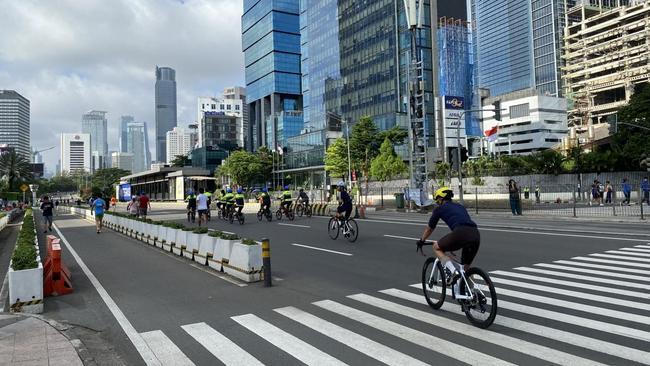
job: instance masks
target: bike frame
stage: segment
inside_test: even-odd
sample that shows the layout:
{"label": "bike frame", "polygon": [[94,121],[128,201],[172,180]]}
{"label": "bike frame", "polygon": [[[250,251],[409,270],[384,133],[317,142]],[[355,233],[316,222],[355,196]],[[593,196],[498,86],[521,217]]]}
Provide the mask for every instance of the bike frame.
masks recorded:
{"label": "bike frame", "polygon": [[[469,295],[460,295],[455,293],[453,286],[451,286],[451,290],[453,298],[457,300],[472,300],[475,298],[474,293],[469,286],[465,273],[463,266],[457,261],[452,256],[451,260],[458,271],[463,281],[466,291]],[[429,283],[432,280],[438,264],[440,261],[437,257],[433,264],[433,269],[430,274]],[[479,291],[483,292],[479,289],[476,289]],[[455,280],[458,281],[459,279]]]}

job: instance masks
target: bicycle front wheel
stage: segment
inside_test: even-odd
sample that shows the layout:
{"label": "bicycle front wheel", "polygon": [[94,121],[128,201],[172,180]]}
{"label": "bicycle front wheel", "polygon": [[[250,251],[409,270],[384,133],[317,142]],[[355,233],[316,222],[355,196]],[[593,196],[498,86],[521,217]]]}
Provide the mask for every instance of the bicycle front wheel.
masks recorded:
{"label": "bicycle front wheel", "polygon": [[271,222],[272,220],[272,214],[270,210],[267,210],[265,214],[267,221]]}
{"label": "bicycle front wheel", "polygon": [[357,240],[359,232],[358,230],[358,226],[355,220],[351,219],[350,218],[347,222],[348,228],[348,233],[346,237],[349,242],[354,242]]}
{"label": "bicycle front wheel", "polygon": [[234,221],[234,214],[232,213],[230,213],[228,217],[228,220],[231,225]]}
{"label": "bicycle front wheel", "polygon": [[466,276],[469,286],[462,286],[461,293],[466,292],[468,287],[472,290],[473,298],[467,304],[465,308],[465,312],[468,319],[471,323],[480,328],[484,329],[490,326],[494,321],[497,314],[497,295],[493,283],[487,273],[480,269],[475,267],[470,269],[466,272]]}
{"label": "bicycle front wheel", "polygon": [[307,207],[305,210],[305,215],[309,218],[313,217],[312,216],[312,211],[311,207]]}
{"label": "bicycle front wheel", "polygon": [[328,233],[329,237],[333,240],[337,239],[339,234],[339,222],[336,218],[332,217],[329,221],[328,226]]}
{"label": "bicycle front wheel", "polygon": [[257,216],[258,221],[261,221],[263,217],[263,213],[262,211],[258,211]]}
{"label": "bicycle front wheel", "polygon": [[287,211],[286,216],[290,221],[293,221],[295,217],[295,216],[292,210],[288,210],[290,211]]}
{"label": "bicycle front wheel", "polygon": [[280,210],[276,211],[276,216],[277,220],[281,220],[282,216],[282,212],[283,211]]}
{"label": "bicycle front wheel", "polygon": [[296,207],[296,213],[298,217],[302,217],[304,212],[304,208],[303,206],[300,206]]}
{"label": "bicycle front wheel", "polygon": [[438,309],[443,305],[446,294],[446,281],[441,263],[431,256],[425,261],[422,272],[422,287],[426,301],[434,309]]}
{"label": "bicycle front wheel", "polygon": [[240,225],[243,225],[245,221],[245,217],[243,213],[238,215],[238,221]]}

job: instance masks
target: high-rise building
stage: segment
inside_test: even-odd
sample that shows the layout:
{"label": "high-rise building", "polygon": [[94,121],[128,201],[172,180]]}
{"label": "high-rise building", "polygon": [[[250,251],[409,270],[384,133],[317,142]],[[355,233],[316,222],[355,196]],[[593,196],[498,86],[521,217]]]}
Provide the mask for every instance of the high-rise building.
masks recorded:
{"label": "high-rise building", "polygon": [[244,13],[242,17],[242,47],[245,57],[245,72],[247,100],[249,107],[249,120],[248,139],[251,150],[256,150],[259,146],[268,145],[267,125],[275,123],[275,119],[288,107],[293,111],[302,111],[301,87],[299,5],[299,1],[247,0],[244,3]]}
{"label": "high-rise building", "polygon": [[[641,87],[650,83],[650,39],[649,35],[650,23],[650,0],[593,0],[588,3],[574,0],[567,1],[566,18],[566,32],[564,40],[564,55],[566,62],[563,78],[567,98],[569,99],[569,124],[573,126],[589,126],[601,123],[613,124],[617,122],[617,110],[629,102],[633,94]],[[594,138],[593,131],[588,133],[590,139]]]}
{"label": "high-rise building", "polygon": [[156,155],[156,160],[164,163],[167,159],[166,154],[166,133],[177,126],[177,100],[175,74],[175,70],[168,67],[156,67],[155,102]]}
{"label": "high-rise building", "polygon": [[167,163],[171,164],[174,159],[178,156],[187,156],[192,149],[192,139],[191,132],[185,128],[175,127],[172,131],[168,131],[166,135],[166,147]]}
{"label": "high-rise building", "polygon": [[130,153],[120,152],[112,152],[111,157],[111,168],[117,168],[132,172],[133,172],[134,155]]}
{"label": "high-rise building", "polygon": [[201,122],[202,126],[198,129],[202,132],[198,140],[201,140],[201,147],[219,148],[225,150],[231,150],[238,147],[237,138],[237,126],[239,118],[235,116],[230,116],[220,112],[205,112]]}
{"label": "high-rise building", "polygon": [[199,137],[200,135],[198,131],[199,125],[199,123],[193,123],[188,125],[188,128],[190,132],[191,141],[191,145],[192,149],[197,148],[199,145]]}
{"label": "high-rise building", "polygon": [[[197,121],[201,121],[205,113],[221,113],[229,116],[233,116],[237,117],[237,145],[243,149],[245,146],[245,125],[244,121],[245,101],[239,98],[227,99],[221,99],[209,97],[199,97],[197,109],[198,109]],[[199,136],[202,136],[202,128],[203,124],[199,123],[198,126],[198,132]],[[199,147],[203,147],[203,142],[199,139]]]}
{"label": "high-rise building", "polygon": [[61,171],[58,173],[80,171],[89,173],[92,172],[91,149],[91,136],[86,133],[79,133],[75,134],[61,134],[60,143],[60,167]]}
{"label": "high-rise building", "polygon": [[499,95],[514,91],[533,88],[543,95],[561,96],[561,45],[564,22],[564,8],[562,0],[535,0],[531,1],[509,0],[471,0],[470,12],[474,26],[475,51],[478,64],[478,87],[489,89],[492,96]]}
{"label": "high-rise building", "polygon": [[127,125],[127,152],[133,154],[133,167],[132,172],[137,173],[148,170],[151,162],[151,156],[149,148],[147,126],[146,122],[132,122]]}
{"label": "high-rise building", "polygon": [[90,135],[91,141],[92,170],[107,168],[106,161],[108,154],[107,131],[107,125],[106,112],[92,110],[82,115],[82,133]]}
{"label": "high-rise building", "polygon": [[0,90],[0,144],[5,144],[11,147],[15,148],[16,153],[21,155],[26,159],[31,161],[30,150],[30,101],[15,91],[11,90]]}
{"label": "high-rise building", "polygon": [[128,123],[134,122],[134,116],[130,116],[126,115],[128,116],[122,116],[121,119],[119,131],[119,151],[122,152],[127,152],[128,138],[127,127]]}
{"label": "high-rise building", "polygon": [[242,147],[246,149],[250,149],[250,142],[248,141],[249,121],[249,112],[246,95],[246,87],[236,86],[234,87],[229,87],[224,89],[223,94],[223,98],[227,100],[240,100],[242,103],[243,130],[244,144]]}

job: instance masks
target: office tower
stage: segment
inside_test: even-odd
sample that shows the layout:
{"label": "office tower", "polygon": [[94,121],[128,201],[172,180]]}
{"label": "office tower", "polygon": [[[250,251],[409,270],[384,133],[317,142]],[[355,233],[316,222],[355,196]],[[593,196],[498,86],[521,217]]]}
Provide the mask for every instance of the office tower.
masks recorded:
{"label": "office tower", "polygon": [[82,115],[82,133],[89,134],[91,139],[90,144],[91,148],[92,166],[92,170],[102,169],[106,167],[106,160],[108,156],[107,129],[107,125],[106,112],[92,110]]}
{"label": "office tower", "polygon": [[[245,71],[247,102],[249,106],[249,137],[251,151],[263,145],[271,145],[269,140],[276,136],[267,136],[266,130],[275,131],[275,121],[285,110],[297,113],[302,110],[300,56],[299,1],[290,1],[259,0],[261,1],[244,1],[244,13],[242,17],[242,46],[245,56]],[[266,129],[270,124],[272,128]]]}
{"label": "office tower", "polygon": [[133,167],[132,172],[137,173],[148,170],[151,162],[148,140],[147,126],[146,122],[132,122],[127,124],[127,152],[133,154]]}
{"label": "office tower", "polygon": [[166,135],[166,146],[167,164],[171,164],[174,159],[178,156],[187,156],[192,149],[192,136],[190,130],[178,127],[175,127],[172,131],[168,131]]}
{"label": "office tower", "polygon": [[[198,112],[197,121],[201,121],[203,118],[205,113],[218,114],[220,113],[225,115],[237,117],[237,145],[243,149],[245,146],[245,116],[244,111],[246,110],[245,99],[237,98],[221,99],[209,97],[199,97],[197,105]],[[203,124],[199,123],[198,126],[198,133],[200,137],[202,134],[202,128]],[[199,147],[203,147],[203,142],[199,139]],[[235,97],[237,95],[230,94],[229,96]]]}
{"label": "office tower", "polygon": [[112,152],[111,157],[111,168],[117,168],[132,172],[133,172],[134,155],[130,153],[120,152]]}
{"label": "office tower", "polygon": [[188,125],[188,128],[190,132],[192,149],[199,147],[199,136],[200,136],[198,131],[199,125],[199,123],[193,123]]}
{"label": "office tower", "polygon": [[249,110],[247,102],[246,93],[246,87],[236,86],[234,87],[225,88],[223,92],[223,98],[227,100],[240,100],[242,103],[242,118],[243,116],[242,124],[243,148],[251,150],[249,139],[248,141],[249,121]]}
{"label": "office tower", "polygon": [[31,161],[30,150],[30,101],[15,91],[11,90],[0,90],[0,145],[5,144],[15,149],[16,153],[21,155],[29,161]]}
{"label": "office tower", "polygon": [[474,36],[477,62],[478,62],[478,87],[489,89],[492,96],[508,93],[513,91],[533,88],[543,95],[562,96],[560,69],[562,65],[560,54],[564,22],[564,9],[562,0],[534,1],[506,0],[471,0],[471,19],[475,26]]}
{"label": "office tower", "polygon": [[121,119],[119,131],[119,151],[122,152],[127,152],[127,147],[128,143],[127,142],[128,138],[127,127],[128,123],[134,122],[134,116],[130,116],[126,115],[128,116],[122,116]]}
{"label": "office tower", "polygon": [[163,162],[167,161],[166,154],[166,133],[177,126],[177,100],[176,91],[175,70],[168,67],[156,67],[155,102],[156,157],[156,161]]}
{"label": "office tower", "polygon": [[91,138],[90,134],[78,133],[76,134],[61,134],[60,143],[60,169],[59,173],[66,172],[70,173],[75,172],[82,172],[91,173],[93,169],[92,167],[91,154]]}

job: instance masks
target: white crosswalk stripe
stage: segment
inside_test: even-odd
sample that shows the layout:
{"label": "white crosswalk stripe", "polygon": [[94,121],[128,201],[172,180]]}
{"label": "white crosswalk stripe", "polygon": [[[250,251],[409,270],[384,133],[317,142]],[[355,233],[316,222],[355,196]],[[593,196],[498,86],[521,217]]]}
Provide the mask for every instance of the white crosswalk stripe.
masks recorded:
{"label": "white crosswalk stripe", "polygon": [[[345,302],[327,299],[308,304],[269,309],[283,316],[265,320],[266,316],[254,314],[234,315],[231,319],[233,325],[217,331],[205,322],[180,326],[190,337],[185,341],[196,342],[226,365],[251,365],[276,364],[278,355],[274,354],[260,356],[259,342],[278,351],[284,358],[291,357],[298,363],[309,365],[337,365],[356,364],[354,355],[369,357],[386,365],[434,365],[441,355],[469,365],[509,365],[526,362],[527,358],[558,365],[650,364],[650,270],[644,270],[647,254],[638,250],[647,250],[636,246],[546,263],[489,272],[497,287],[499,314],[490,330],[480,329],[469,323],[448,288],[447,299],[439,311],[428,308],[420,283],[409,285],[407,290],[392,288],[380,291],[376,295],[361,293],[347,296]],[[160,330],[140,334],[162,365],[192,365],[206,362],[193,360]],[[403,350],[416,347],[426,353],[411,354]],[[255,335],[253,340],[242,340],[241,332]],[[329,344],[327,353],[316,345]],[[335,352],[342,344],[346,351]],[[395,346],[401,344],[410,344],[410,348]],[[299,336],[294,331],[304,326]]]}
{"label": "white crosswalk stripe", "polygon": [[634,248],[621,248],[618,250],[628,252],[635,252],[650,253],[650,249]]}

